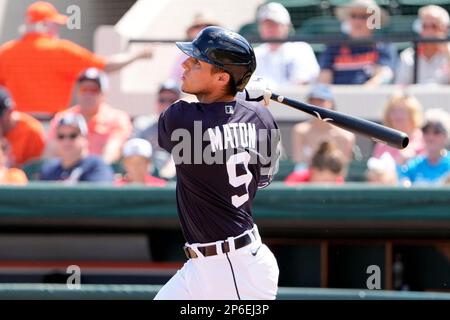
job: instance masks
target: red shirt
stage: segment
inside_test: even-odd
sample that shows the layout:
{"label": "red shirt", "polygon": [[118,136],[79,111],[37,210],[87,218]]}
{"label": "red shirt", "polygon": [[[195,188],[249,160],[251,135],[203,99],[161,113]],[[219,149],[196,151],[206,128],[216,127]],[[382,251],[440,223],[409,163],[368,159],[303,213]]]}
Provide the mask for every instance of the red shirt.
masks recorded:
{"label": "red shirt", "polygon": [[0,48],[0,84],[8,88],[16,104],[16,109],[23,112],[34,113],[47,113],[52,114],[65,109],[69,106],[73,88],[77,78],[82,71],[90,67],[104,69],[106,63],[105,59],[70,41],[39,33],[29,33],[20,39],[5,43]]}
{"label": "red shirt", "polygon": [[[286,185],[293,186],[298,184],[307,183],[311,182],[311,170],[309,169],[304,169],[306,170],[296,171],[292,172],[284,181]],[[338,184],[342,184],[345,182],[344,177],[340,176],[338,178],[337,176],[335,183]]]}

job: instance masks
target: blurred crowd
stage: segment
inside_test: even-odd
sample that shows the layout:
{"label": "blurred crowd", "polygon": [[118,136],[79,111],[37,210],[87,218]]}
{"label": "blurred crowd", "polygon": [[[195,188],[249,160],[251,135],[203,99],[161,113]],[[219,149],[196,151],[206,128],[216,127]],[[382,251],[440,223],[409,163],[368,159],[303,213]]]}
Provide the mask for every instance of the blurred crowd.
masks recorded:
{"label": "blurred crowd", "polygon": [[[182,97],[180,85],[184,57],[181,53],[174,63],[169,79],[160,85],[156,101],[149,101],[149,105],[155,105],[156,113],[131,118],[127,112],[107,103],[105,97],[108,91],[108,75],[142,59],[152,59],[153,48],[145,46],[138,52],[101,56],[59,37],[58,32],[68,19],[47,2],[37,1],[27,8],[20,38],[0,45],[0,184],[25,185],[29,180],[58,181],[69,184],[81,182],[100,182],[120,186],[128,184],[142,184],[150,186],[163,186],[175,177],[175,167],[170,155],[158,146],[158,116],[163,110]],[[416,51],[408,47],[398,55],[394,45],[385,43],[365,44],[331,44],[317,58],[310,44],[303,42],[282,42],[292,34],[293,25],[288,11],[281,3],[271,2],[259,7],[256,14],[259,36],[264,40],[279,40],[254,46],[258,63],[254,77],[263,77],[271,89],[286,85],[309,85],[308,103],[334,110],[339,110],[330,85],[357,85],[373,87],[385,84],[399,84],[401,89],[391,96],[384,107],[383,125],[408,133],[410,142],[407,148],[399,150],[380,143],[375,144],[370,158],[366,159],[366,182],[388,185],[441,185],[450,182],[450,157],[448,150],[450,135],[450,114],[439,106],[429,106],[426,112],[417,98],[407,93],[405,86],[414,82],[414,61],[417,60],[417,83],[446,85],[450,83],[450,48],[447,41],[419,43]],[[291,160],[296,164],[284,182],[288,185],[303,183],[345,183],[350,164],[355,160],[356,137],[352,134],[315,118],[292,126]],[[350,39],[365,39],[373,36],[368,8],[376,8],[379,15],[381,28],[389,19],[389,15],[372,0],[354,0],[336,9],[336,16],[342,23],[345,36]],[[449,14],[445,9],[435,5],[427,5],[418,10],[419,32],[421,37],[447,39],[450,22]],[[186,32],[186,39],[191,40],[205,27],[219,24],[212,16],[203,12],[198,14]],[[45,125],[39,120],[43,115],[52,119]],[[76,100],[75,105],[71,105],[72,94]]]}

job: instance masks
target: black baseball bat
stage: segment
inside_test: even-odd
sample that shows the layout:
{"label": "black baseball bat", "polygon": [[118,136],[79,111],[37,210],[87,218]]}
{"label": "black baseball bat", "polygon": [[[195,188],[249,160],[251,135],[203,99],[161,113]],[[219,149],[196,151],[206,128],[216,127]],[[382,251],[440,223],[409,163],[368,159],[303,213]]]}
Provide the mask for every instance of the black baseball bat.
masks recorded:
{"label": "black baseball bat", "polygon": [[409,142],[409,137],[405,133],[376,123],[363,119],[320,107],[295,100],[273,93],[272,92],[271,99],[291,107],[309,114],[317,118],[354,133],[366,136],[375,141],[384,143],[399,149],[406,148]]}

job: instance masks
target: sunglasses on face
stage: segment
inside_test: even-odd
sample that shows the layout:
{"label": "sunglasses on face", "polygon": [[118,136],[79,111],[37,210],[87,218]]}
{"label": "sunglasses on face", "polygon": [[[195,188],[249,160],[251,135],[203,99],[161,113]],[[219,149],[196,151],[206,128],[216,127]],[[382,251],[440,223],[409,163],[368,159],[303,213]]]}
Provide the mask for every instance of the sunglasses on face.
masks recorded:
{"label": "sunglasses on face", "polygon": [[371,16],[368,14],[362,14],[352,13],[349,15],[351,19],[358,20],[366,20]]}
{"label": "sunglasses on face", "polygon": [[72,133],[70,134],[58,134],[57,137],[58,140],[62,140],[66,139],[75,140],[79,135],[79,133]]}
{"label": "sunglasses on face", "polygon": [[423,134],[431,134],[435,135],[444,134],[446,133],[445,129],[438,126],[426,125],[428,126],[423,127],[422,130]]}
{"label": "sunglasses on face", "polygon": [[422,29],[425,30],[429,29],[430,30],[438,30],[440,29],[439,25],[432,23],[423,23],[422,25]]}

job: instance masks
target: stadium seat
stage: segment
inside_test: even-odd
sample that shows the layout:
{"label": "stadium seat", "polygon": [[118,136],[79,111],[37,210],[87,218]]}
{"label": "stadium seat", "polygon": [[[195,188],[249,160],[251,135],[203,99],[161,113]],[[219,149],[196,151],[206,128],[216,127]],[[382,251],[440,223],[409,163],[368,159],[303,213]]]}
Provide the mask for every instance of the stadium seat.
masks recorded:
{"label": "stadium seat", "polygon": [[284,181],[288,175],[292,172],[295,166],[295,162],[290,159],[283,159],[279,161],[279,168],[277,173],[274,178],[274,181]]}
{"label": "stadium seat", "polygon": [[318,16],[320,17],[315,17],[305,20],[302,24],[301,28],[298,30],[297,35],[301,36],[302,35],[341,35],[341,25],[340,21],[333,16]]}
{"label": "stadium seat", "polygon": [[346,176],[346,182],[365,182],[366,178],[365,174],[367,169],[367,159],[362,159],[364,160],[352,160],[349,164]]}
{"label": "stadium seat", "polygon": [[248,39],[257,38],[259,37],[258,29],[258,25],[256,22],[252,22],[250,23],[249,23],[242,25],[238,31],[239,34]]}
{"label": "stadium seat", "polygon": [[289,12],[291,16],[292,23],[295,29],[298,29],[305,20],[309,18],[319,16],[323,14],[326,7],[321,6],[327,1],[315,0],[279,0],[275,2],[281,3],[286,7]]}
{"label": "stadium seat", "polygon": [[22,169],[25,173],[26,174],[29,181],[34,181],[39,180],[39,175],[42,165],[43,164],[45,160],[43,159],[38,159],[36,160],[32,160],[28,162],[22,166]]}
{"label": "stadium seat", "polygon": [[417,15],[419,8],[428,5],[432,4],[441,6],[445,8],[448,12],[450,9],[450,0],[435,0],[431,1],[425,0],[396,0],[398,1],[401,12],[405,15]]}
{"label": "stadium seat", "polygon": [[399,16],[391,16],[389,22],[386,26],[379,30],[377,30],[377,33],[384,35],[407,36],[411,36],[415,35],[413,28],[414,23],[417,19],[417,15],[401,15]]}

